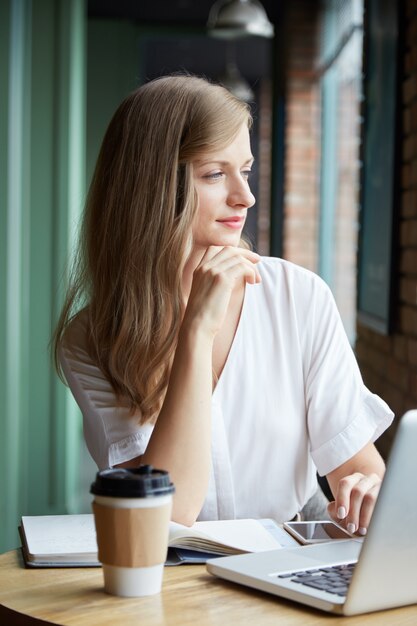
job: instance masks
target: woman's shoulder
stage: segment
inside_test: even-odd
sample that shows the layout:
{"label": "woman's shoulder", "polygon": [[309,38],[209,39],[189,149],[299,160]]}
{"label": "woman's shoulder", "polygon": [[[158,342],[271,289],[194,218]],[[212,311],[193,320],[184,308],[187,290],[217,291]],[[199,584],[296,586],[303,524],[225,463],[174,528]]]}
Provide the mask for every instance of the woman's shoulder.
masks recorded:
{"label": "woman's shoulder", "polygon": [[300,289],[304,292],[313,290],[317,290],[325,292],[329,292],[329,287],[321,277],[311,270],[284,259],[277,257],[262,256],[258,267],[263,280],[267,283],[279,285],[292,291]]}
{"label": "woman's shoulder", "polygon": [[88,324],[89,322],[88,309],[84,308],[74,315],[66,327],[62,337],[61,345],[61,349],[74,353],[81,352],[85,353],[87,350]]}
{"label": "woman's shoulder", "polygon": [[312,271],[289,261],[280,258],[270,257],[261,257],[258,267],[262,279],[261,288],[262,298],[252,298],[259,303],[253,305],[262,308],[279,316],[281,320],[286,319],[293,321],[297,320],[300,326],[310,324],[313,318],[320,318],[325,316],[325,312],[335,310],[335,304],[333,295],[328,285],[322,278]]}

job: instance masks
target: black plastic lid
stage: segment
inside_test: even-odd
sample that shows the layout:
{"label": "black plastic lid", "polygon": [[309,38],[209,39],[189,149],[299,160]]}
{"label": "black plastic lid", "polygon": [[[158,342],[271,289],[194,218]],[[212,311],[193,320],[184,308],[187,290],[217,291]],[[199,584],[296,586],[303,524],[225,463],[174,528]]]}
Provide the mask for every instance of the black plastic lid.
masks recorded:
{"label": "black plastic lid", "polygon": [[169,473],[163,470],[155,469],[150,465],[142,465],[137,468],[111,468],[100,471],[96,474],[96,480],[91,486],[90,491],[92,494],[112,497],[124,497],[135,498],[148,497],[171,494],[175,491],[174,485],[170,481]]}

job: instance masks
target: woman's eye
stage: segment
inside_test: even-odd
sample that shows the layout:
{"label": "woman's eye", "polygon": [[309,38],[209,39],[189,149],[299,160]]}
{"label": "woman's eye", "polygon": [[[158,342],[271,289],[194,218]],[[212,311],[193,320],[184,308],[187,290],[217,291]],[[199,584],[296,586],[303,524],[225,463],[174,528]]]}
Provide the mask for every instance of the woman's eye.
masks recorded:
{"label": "woman's eye", "polygon": [[[213,172],[206,174],[203,175],[203,178],[210,181],[211,180],[213,181],[221,179],[226,175],[225,172],[221,171],[215,171],[217,172]],[[247,181],[250,177],[251,173],[252,173],[250,169],[246,169],[241,171],[241,176]]]}
{"label": "woman's eye", "polygon": [[219,179],[223,176],[223,172],[212,172],[214,173],[205,174],[203,178],[210,180],[214,180]]}

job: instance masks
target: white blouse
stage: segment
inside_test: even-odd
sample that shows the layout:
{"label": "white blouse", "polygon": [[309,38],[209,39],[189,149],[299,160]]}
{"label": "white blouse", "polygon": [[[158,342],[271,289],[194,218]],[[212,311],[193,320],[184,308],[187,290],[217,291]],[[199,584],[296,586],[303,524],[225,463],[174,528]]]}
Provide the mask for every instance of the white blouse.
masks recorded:
{"label": "white blouse", "polygon": [[[391,422],[393,415],[386,403],[364,386],[354,355],[345,333],[332,295],[326,284],[314,273],[281,259],[263,257],[258,266],[262,279],[262,284],[247,285],[241,316],[228,357],[212,397],[212,471],[208,492],[199,519],[256,518],[272,518],[281,522],[292,518],[312,496],[317,488],[316,471],[324,476],[349,459],[370,441],[375,441]],[[83,415],[85,438],[89,451],[100,469],[143,455],[152,432],[152,425],[139,426],[140,414],[130,415],[128,404],[117,401],[112,388],[85,350],[85,317],[81,314],[72,325],[61,353],[61,362],[68,383]]]}

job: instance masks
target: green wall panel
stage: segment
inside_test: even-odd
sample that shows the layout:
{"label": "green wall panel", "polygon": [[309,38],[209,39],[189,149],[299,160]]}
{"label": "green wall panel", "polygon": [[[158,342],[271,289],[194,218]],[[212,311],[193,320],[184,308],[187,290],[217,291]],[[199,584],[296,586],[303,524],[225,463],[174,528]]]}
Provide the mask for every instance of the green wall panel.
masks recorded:
{"label": "green wall panel", "polygon": [[18,545],[17,527],[20,516],[26,514],[43,514],[76,510],[81,432],[81,420],[73,401],[53,370],[49,352],[49,342],[62,297],[62,281],[65,277],[65,267],[85,193],[85,122],[86,12],[84,0],[13,0],[0,3],[0,140],[0,209],[1,213],[0,252],[0,463],[0,552]]}
{"label": "green wall panel", "polygon": [[3,151],[2,184],[4,199],[2,203],[2,235],[5,239],[2,268],[2,297],[4,349],[1,354],[3,377],[1,425],[2,429],[1,456],[4,469],[1,476],[2,547],[17,540],[16,521],[23,504],[25,489],[22,479],[26,469],[25,436],[23,416],[26,408],[26,399],[22,391],[27,375],[24,359],[25,342],[27,337],[25,318],[27,311],[26,291],[28,282],[25,270],[27,262],[26,231],[28,190],[26,184],[28,172],[28,112],[29,108],[28,87],[29,80],[28,63],[28,47],[30,43],[30,4],[21,0],[2,4],[2,26],[5,42],[8,42],[8,49],[5,53],[6,61],[1,75],[2,85],[1,90],[5,95],[1,113],[2,123],[5,127]]}
{"label": "green wall panel", "polygon": [[139,46],[139,31],[137,26],[132,22],[124,20],[111,20],[89,19],[88,24],[87,73],[88,80],[87,93],[87,180],[90,181],[104,133],[116,108],[125,96],[138,86]]}
{"label": "green wall panel", "polygon": [[[10,501],[10,494],[14,492],[16,487],[16,474],[15,467],[8,467],[14,456],[9,454],[10,448],[10,443],[14,438],[11,432],[12,426],[6,415],[8,408],[8,394],[6,393],[8,381],[8,356],[6,351],[9,347],[7,339],[8,301],[7,293],[8,285],[7,267],[8,255],[8,232],[9,228],[8,219],[9,204],[8,197],[8,141],[9,131],[10,91],[9,78],[11,58],[11,3],[6,1],[0,3],[0,447],[0,522],[1,534],[4,538],[10,532],[8,518],[8,511],[16,512],[16,504]],[[7,488],[5,481],[6,473],[10,474],[12,469],[14,473],[11,489]],[[0,541],[0,547],[4,547],[4,541]]]}
{"label": "green wall panel", "polygon": [[31,105],[30,188],[31,192],[28,234],[29,265],[27,269],[30,279],[28,298],[29,306],[27,349],[28,375],[25,395],[31,400],[26,415],[26,431],[28,435],[27,457],[33,488],[29,489],[25,503],[28,511],[38,514],[48,509],[57,501],[50,497],[49,477],[54,470],[50,463],[50,449],[54,445],[50,431],[51,408],[49,387],[50,383],[48,345],[51,327],[51,274],[54,268],[52,218],[53,220],[55,154],[54,143],[55,129],[53,124],[55,103],[55,31],[56,7],[49,2],[35,2],[32,19],[31,72]]}
{"label": "green wall panel", "polygon": [[71,395],[55,374],[50,358],[49,340],[62,303],[71,249],[74,245],[86,189],[105,129],[116,106],[138,83],[139,30],[135,24],[122,21],[91,21],[87,32],[86,0],[1,0],[0,5],[0,395],[0,552],[15,547],[19,544],[17,528],[21,515],[89,511],[90,501],[88,491],[95,469],[82,441],[81,417]]}

